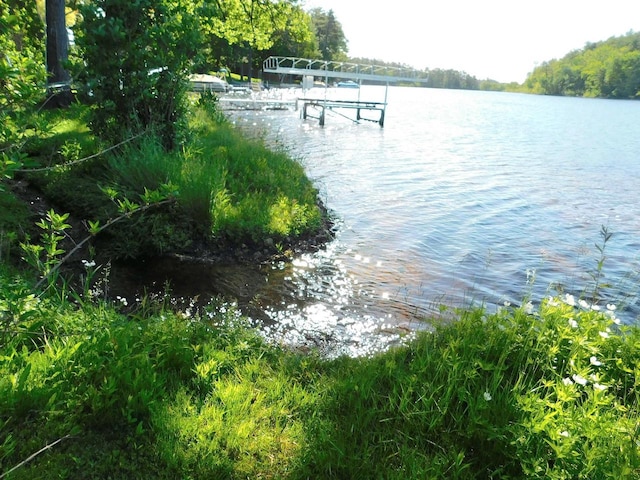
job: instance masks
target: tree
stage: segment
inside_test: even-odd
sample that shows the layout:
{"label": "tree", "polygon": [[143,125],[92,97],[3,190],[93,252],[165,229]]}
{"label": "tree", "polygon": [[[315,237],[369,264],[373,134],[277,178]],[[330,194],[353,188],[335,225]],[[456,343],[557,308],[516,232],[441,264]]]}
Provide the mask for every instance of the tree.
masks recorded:
{"label": "tree", "polygon": [[78,69],[78,77],[86,87],[87,98],[94,103],[90,125],[95,135],[116,143],[127,136],[151,129],[157,131],[167,151],[177,146],[185,116],[189,67],[200,43],[200,26],[197,20],[198,5],[189,0],[94,0],[81,7],[82,19],[76,35],[76,42],[80,49],[83,62]]}
{"label": "tree", "polygon": [[[318,44],[314,31],[313,22],[309,14],[300,9],[294,9],[291,16],[288,19],[288,25],[283,29],[274,33],[274,43],[271,48],[265,51],[267,55],[309,58],[317,58],[321,56]],[[295,25],[299,28],[290,28]],[[305,24],[304,28],[300,25]]]}
{"label": "tree", "polygon": [[554,59],[544,63],[534,69],[525,82],[526,88],[533,93],[593,97],[616,98],[637,98],[640,94],[640,34],[631,32],[621,37],[613,37],[603,42],[587,43],[583,49],[571,52],[561,59]]}
{"label": "tree", "polygon": [[68,84],[71,78],[65,67],[68,60],[69,41],[67,31],[65,9],[65,0],[46,0],[46,57],[48,78],[47,81],[48,85],[56,85],[52,93],[48,103],[57,106],[68,106],[71,102],[73,98],[70,88]]}
{"label": "tree", "polygon": [[209,33],[225,39],[230,45],[239,45],[245,48],[248,54],[249,78],[252,76],[253,56],[256,51],[265,51],[272,47],[278,38],[282,38],[284,32],[298,42],[307,42],[310,38],[309,24],[298,5],[298,0],[228,0],[219,3],[219,15],[211,20]]}
{"label": "tree", "polygon": [[335,16],[332,9],[327,12],[320,8],[314,8],[309,12],[311,16],[315,30],[316,37],[318,41],[319,49],[323,60],[343,61],[347,60],[348,44],[340,23]]}

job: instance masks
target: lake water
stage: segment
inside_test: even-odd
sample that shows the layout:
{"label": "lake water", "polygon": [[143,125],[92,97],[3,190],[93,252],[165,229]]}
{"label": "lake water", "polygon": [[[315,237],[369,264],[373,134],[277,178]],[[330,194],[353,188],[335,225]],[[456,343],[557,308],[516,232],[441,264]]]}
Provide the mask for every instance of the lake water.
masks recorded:
{"label": "lake water", "polygon": [[[275,341],[321,348],[329,354],[365,354],[398,342],[407,333],[432,327],[428,317],[440,315],[442,307],[484,303],[491,310],[507,302],[518,306],[526,296],[536,305],[545,295],[561,291],[580,296],[593,290],[590,272],[595,272],[600,255],[594,244],[601,244],[600,229],[605,225],[613,235],[605,249],[604,280],[613,286],[602,290],[601,304],[615,303],[624,322],[636,322],[639,313],[637,296],[640,248],[640,102],[535,96],[505,93],[390,87],[384,129],[376,123],[355,123],[337,114],[328,114],[323,128],[313,119],[302,120],[298,111],[231,111],[230,119],[249,134],[259,135],[276,148],[285,148],[301,162],[338,223],[336,239],[318,253],[297,258],[290,264],[273,265],[238,280],[237,273],[200,272],[201,293],[232,278],[246,290],[239,301]],[[361,100],[384,101],[384,87],[362,87]],[[315,94],[356,99],[358,91],[331,90]]]}

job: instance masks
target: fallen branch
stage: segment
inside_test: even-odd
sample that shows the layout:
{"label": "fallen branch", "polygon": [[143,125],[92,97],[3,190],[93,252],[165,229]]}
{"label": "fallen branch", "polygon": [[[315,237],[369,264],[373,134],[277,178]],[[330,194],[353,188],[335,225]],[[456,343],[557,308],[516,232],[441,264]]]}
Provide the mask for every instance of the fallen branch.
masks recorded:
{"label": "fallen branch", "polygon": [[47,171],[70,166],[76,165],[97,157],[104,154],[125,144],[136,139],[146,133],[146,131],[144,131],[134,136],[109,147],[101,151],[83,158],[73,161],[62,164],[52,166],[48,167],[20,169],[14,171],[22,173],[27,173]]}
{"label": "fallen branch", "polygon": [[8,475],[19,468],[23,466],[35,458],[42,453],[64,440],[71,438],[71,435],[67,435],[61,438],[60,438],[52,443],[47,445],[38,451],[33,454],[23,461],[6,472],[0,475],[0,479],[1,479]]}

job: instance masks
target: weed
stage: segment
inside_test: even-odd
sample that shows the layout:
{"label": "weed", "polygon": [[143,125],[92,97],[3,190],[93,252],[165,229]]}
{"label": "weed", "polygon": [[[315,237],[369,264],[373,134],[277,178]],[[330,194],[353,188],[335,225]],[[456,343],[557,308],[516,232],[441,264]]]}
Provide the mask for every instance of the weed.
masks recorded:
{"label": "weed", "polygon": [[592,303],[597,304],[600,299],[600,292],[602,289],[610,286],[602,281],[604,277],[604,267],[606,259],[607,258],[605,252],[607,245],[613,234],[609,230],[607,226],[603,225],[601,227],[600,234],[602,242],[600,244],[596,243],[595,246],[599,254],[595,270],[589,273],[593,281],[593,288],[590,296]]}

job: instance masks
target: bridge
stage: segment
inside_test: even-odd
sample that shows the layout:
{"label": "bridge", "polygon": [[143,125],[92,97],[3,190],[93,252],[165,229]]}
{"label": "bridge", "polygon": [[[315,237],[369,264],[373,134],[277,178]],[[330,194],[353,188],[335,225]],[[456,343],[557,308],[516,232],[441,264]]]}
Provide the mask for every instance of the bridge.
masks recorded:
{"label": "bridge", "polygon": [[368,65],[351,63],[290,57],[281,57],[273,56],[267,58],[263,63],[263,72],[283,75],[310,76],[325,78],[340,79],[359,81],[368,81],[388,83],[415,83],[426,84],[428,80],[428,74],[408,67],[399,67]]}

